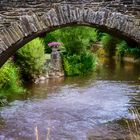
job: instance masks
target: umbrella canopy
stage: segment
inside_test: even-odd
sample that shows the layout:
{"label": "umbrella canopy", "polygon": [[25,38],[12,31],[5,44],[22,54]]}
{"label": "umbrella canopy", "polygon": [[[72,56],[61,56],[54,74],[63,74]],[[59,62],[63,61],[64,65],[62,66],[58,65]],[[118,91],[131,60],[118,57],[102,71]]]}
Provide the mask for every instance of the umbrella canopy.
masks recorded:
{"label": "umbrella canopy", "polygon": [[54,46],[60,45],[62,43],[58,42],[52,42],[48,44],[49,47]]}

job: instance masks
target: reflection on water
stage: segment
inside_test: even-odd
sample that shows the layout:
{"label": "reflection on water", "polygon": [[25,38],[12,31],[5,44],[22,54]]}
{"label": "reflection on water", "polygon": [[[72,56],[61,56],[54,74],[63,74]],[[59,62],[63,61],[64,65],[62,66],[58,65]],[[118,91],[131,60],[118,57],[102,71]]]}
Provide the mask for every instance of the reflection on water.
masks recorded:
{"label": "reflection on water", "polygon": [[85,76],[56,79],[46,81],[46,83],[38,85],[30,85],[29,88],[30,92],[24,96],[15,97],[15,101],[11,101],[10,105],[5,107],[1,108],[0,113],[0,139],[9,140],[30,140],[35,139],[35,133],[34,129],[37,125],[40,140],[45,140],[48,133],[48,127],[50,131],[49,136],[49,140],[94,140],[105,140],[122,139],[128,136],[126,126],[123,122],[124,119],[133,119],[129,109],[133,107],[140,107],[140,82],[137,80],[140,75],[139,70],[140,66],[132,64],[126,63],[119,63],[112,60],[106,60],[96,71]]}

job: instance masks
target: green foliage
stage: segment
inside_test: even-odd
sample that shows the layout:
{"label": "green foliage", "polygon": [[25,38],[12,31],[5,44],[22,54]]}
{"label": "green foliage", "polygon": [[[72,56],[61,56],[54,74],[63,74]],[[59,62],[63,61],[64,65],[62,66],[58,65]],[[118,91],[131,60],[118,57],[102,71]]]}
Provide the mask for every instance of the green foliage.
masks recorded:
{"label": "green foliage", "polygon": [[44,45],[41,39],[39,38],[37,38],[28,43],[23,47],[20,49],[19,50],[16,55],[17,61],[17,63],[20,67],[22,71],[22,74],[27,78],[31,80],[32,79],[41,74],[43,70],[45,61],[45,56]]}
{"label": "green foliage", "polygon": [[19,75],[19,71],[18,69],[13,62],[9,60],[9,61],[6,62],[0,70],[0,91],[5,90],[7,90],[11,92],[21,92],[23,89],[21,85],[21,81]]}
{"label": "green foliage", "polygon": [[59,42],[60,40],[63,44],[64,49],[65,47],[65,53],[63,53],[64,70],[65,70],[66,75],[70,76],[77,75],[81,75],[86,73],[94,69],[96,62],[95,55],[89,51],[90,46],[94,43],[92,42],[96,42],[98,37],[98,31],[95,29],[88,27],[74,27],[76,28],[66,27],[68,28],[64,28],[56,32],[57,35],[61,33],[61,35],[59,38]]}
{"label": "green foliage", "polygon": [[96,58],[95,55],[92,55],[94,54],[88,51],[86,52],[82,52],[81,54],[77,55],[78,54],[68,55],[63,55],[64,69],[67,76],[80,75],[84,74],[91,71],[95,68],[97,60],[96,62]]}
{"label": "green foliage", "polygon": [[101,40],[102,47],[103,47],[108,54],[110,56],[114,56],[115,55],[115,51],[116,45],[118,41],[119,40],[110,35],[105,33],[102,37]]}
{"label": "green foliage", "polygon": [[99,31],[97,29],[89,27],[79,26],[81,27],[68,27],[57,30],[51,33],[50,34],[56,38],[56,40],[63,43],[62,47],[65,51],[71,55],[73,54],[77,54],[82,52],[86,50],[84,49],[90,49],[91,45],[96,42],[98,41],[99,35]]}
{"label": "green foliage", "polygon": [[124,57],[126,55],[130,55],[135,57],[136,58],[140,58],[140,49],[135,47],[136,48],[129,47],[126,41],[117,39],[118,38],[115,38],[110,35],[105,33],[102,37],[101,42],[102,46],[108,54],[110,56],[114,56],[115,54],[115,50],[116,52],[116,53],[119,57],[120,55],[120,58]]}
{"label": "green foliage", "polygon": [[135,59],[140,58],[140,49],[138,48],[129,48],[127,52],[129,54],[135,57]]}
{"label": "green foliage", "polygon": [[117,54],[121,56],[122,57],[125,55],[130,55],[137,59],[138,58],[140,58],[140,49],[139,48],[135,48],[129,47],[126,41],[120,41],[117,45]]}
{"label": "green foliage", "polygon": [[[81,27],[68,27],[57,30],[46,35],[49,37],[50,36],[55,39],[50,41],[56,41],[56,40],[62,43],[61,47],[61,51],[63,52],[62,56],[64,65],[64,68],[66,75],[71,76],[76,75],[80,75],[88,72],[94,69],[94,68],[96,64],[96,59],[95,55],[92,54],[94,53],[89,52],[90,48],[93,43],[97,42],[100,37],[99,35],[99,31],[96,29],[89,27],[79,26]],[[47,40],[46,42],[48,43]],[[49,41],[49,38],[48,39]]]}
{"label": "green foliage", "polygon": [[67,76],[80,75],[80,69],[81,65],[80,61],[80,57],[76,55],[68,56],[69,55],[63,57],[64,67],[65,73]]}
{"label": "green foliage", "polygon": [[112,36],[108,34],[104,34],[104,35],[101,40],[102,47],[105,49],[110,49],[108,48],[112,47],[112,40],[113,40]]}
{"label": "green foliage", "polygon": [[87,52],[83,52],[81,55],[81,58],[82,66],[81,70],[83,74],[93,70],[96,66],[97,64],[97,60],[96,55],[89,51],[85,51]]}
{"label": "green foliage", "polygon": [[86,48],[85,47],[83,43],[83,42],[78,39],[76,39],[76,37],[71,35],[70,34],[68,38],[68,35],[65,39],[64,37],[63,43],[66,50],[65,51],[70,55],[82,53],[84,51],[85,51]]}
{"label": "green foliage", "polygon": [[50,33],[46,34],[47,35],[43,38],[43,42],[45,46],[45,53],[51,53],[52,51],[50,47],[47,45],[51,42],[57,41],[53,34],[51,33]]}
{"label": "green foliage", "polygon": [[121,56],[119,57],[123,57],[124,56],[126,51],[128,50],[128,46],[126,42],[125,41],[121,41],[121,42],[117,44],[117,48],[116,48],[117,50],[117,54]]}

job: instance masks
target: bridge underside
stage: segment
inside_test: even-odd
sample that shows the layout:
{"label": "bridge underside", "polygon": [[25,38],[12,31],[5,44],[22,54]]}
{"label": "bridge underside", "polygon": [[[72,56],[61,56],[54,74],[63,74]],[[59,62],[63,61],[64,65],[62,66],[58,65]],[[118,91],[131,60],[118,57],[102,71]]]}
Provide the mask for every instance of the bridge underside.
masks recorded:
{"label": "bridge underside", "polygon": [[7,2],[7,0],[1,0],[0,3],[0,62],[0,68],[4,64],[7,59],[11,56],[21,47],[26,43],[40,35],[51,31],[65,26],[80,25],[92,26],[98,28],[102,31],[107,32],[118,37],[125,39],[134,46],[136,43],[139,48],[140,46],[140,3],[136,0],[130,1],[132,0],[112,0],[108,1],[94,0],[66,0],[68,1],[62,0],[55,0],[58,2],[47,0],[49,1],[43,0],[37,0],[33,1],[23,0],[25,1],[16,0],[12,2]]}

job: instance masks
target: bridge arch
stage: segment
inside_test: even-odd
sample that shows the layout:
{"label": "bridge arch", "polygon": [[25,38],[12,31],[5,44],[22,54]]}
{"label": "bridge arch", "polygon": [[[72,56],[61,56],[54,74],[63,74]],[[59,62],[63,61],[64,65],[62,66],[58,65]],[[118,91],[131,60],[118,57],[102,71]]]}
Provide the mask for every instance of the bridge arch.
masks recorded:
{"label": "bridge arch", "polygon": [[4,64],[9,57],[15,53],[18,49],[31,40],[47,32],[49,32],[55,29],[71,25],[83,25],[96,27],[103,31],[107,32],[111,34],[120,36],[131,42],[135,42],[139,44],[140,44],[140,20],[135,17],[136,16],[131,16],[123,13],[111,10],[105,7],[100,8],[96,9],[89,7],[89,8],[82,5],[78,7],[71,5],[68,4],[64,5],[55,5],[41,14],[30,9],[25,15],[25,13],[21,15],[16,16],[16,20],[11,20],[10,25],[8,26],[3,26],[0,30],[0,67]]}

